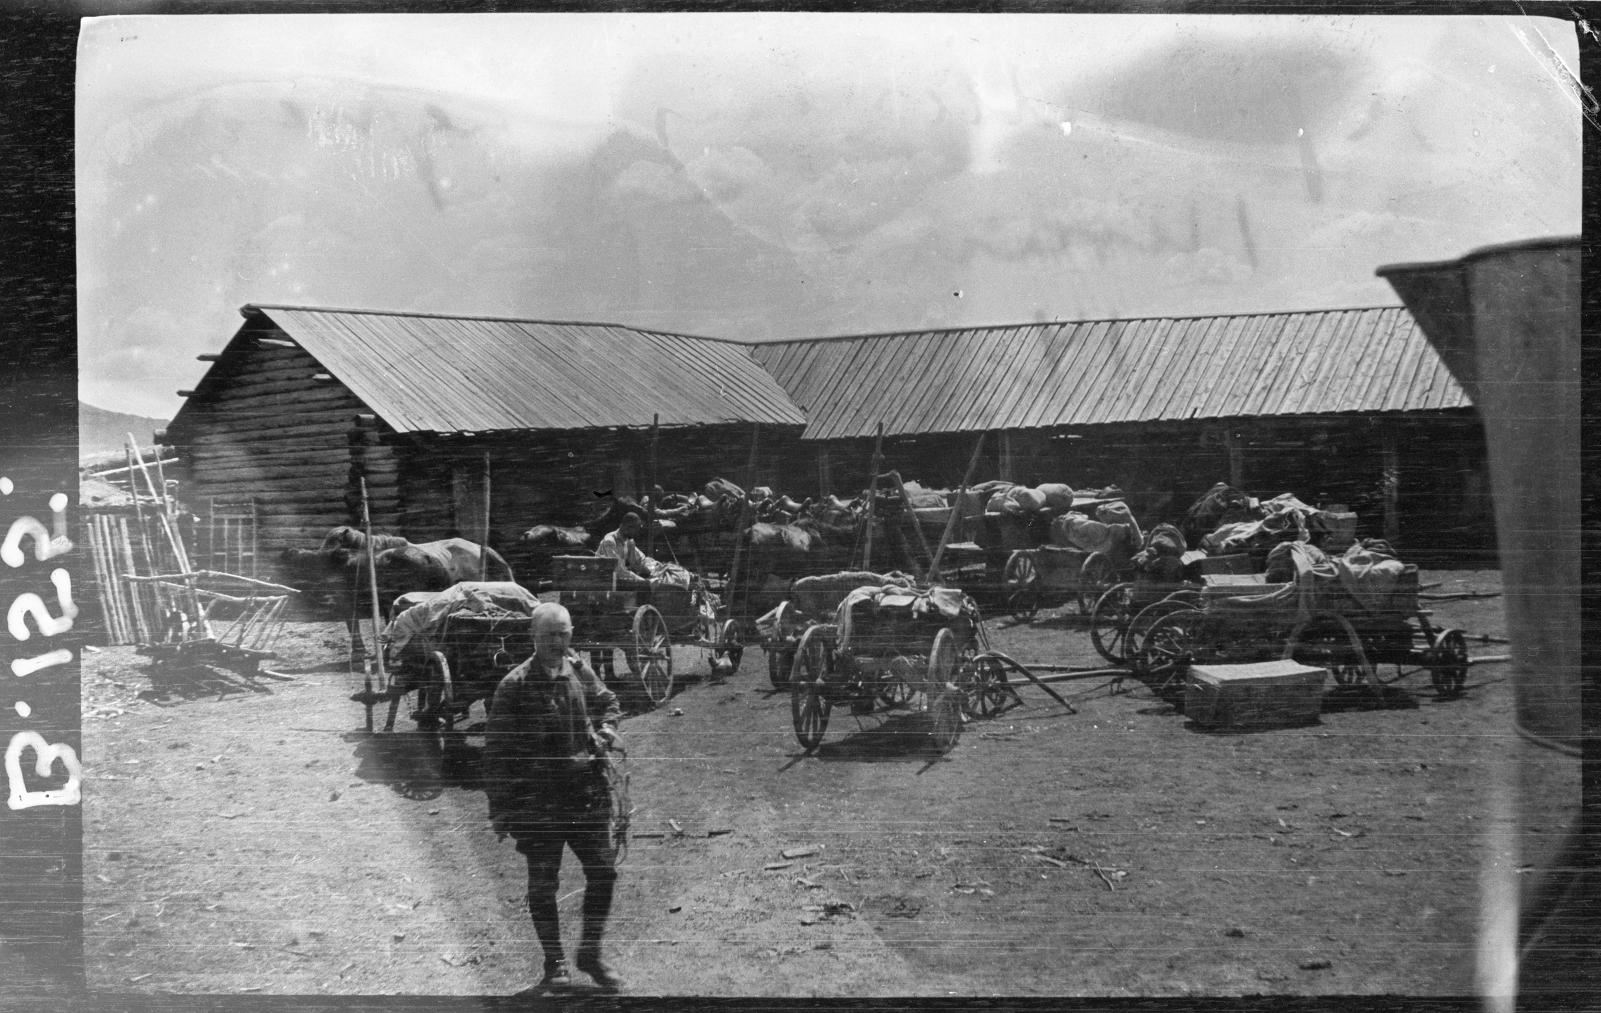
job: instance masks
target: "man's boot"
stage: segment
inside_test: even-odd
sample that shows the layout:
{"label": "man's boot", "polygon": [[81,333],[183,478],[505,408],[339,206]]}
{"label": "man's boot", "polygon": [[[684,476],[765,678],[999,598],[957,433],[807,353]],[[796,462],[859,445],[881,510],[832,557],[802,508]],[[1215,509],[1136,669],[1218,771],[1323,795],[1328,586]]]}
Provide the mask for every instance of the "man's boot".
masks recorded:
{"label": "man's boot", "polygon": [[544,973],[538,987],[545,989],[560,989],[571,985],[571,972],[562,947],[556,899],[553,894],[547,895],[542,892],[529,896],[529,907],[536,933],[542,947],[544,958]]}
{"label": "man's boot", "polygon": [[554,959],[546,958],[544,966],[544,974],[539,984],[539,988],[550,989],[561,989],[570,986],[572,981],[570,968],[565,958],[559,956]]}
{"label": "man's boot", "polygon": [[607,964],[601,957],[599,939],[591,939],[586,936],[580,945],[575,958],[575,964],[578,969],[589,975],[597,986],[608,991],[619,991],[626,985],[625,979]]}
{"label": "man's boot", "polygon": [[622,976],[606,964],[601,955],[601,943],[611,901],[612,883],[609,879],[588,883],[584,903],[583,929],[580,944],[575,956],[575,966],[591,977],[597,986],[608,991],[622,990],[626,983]]}

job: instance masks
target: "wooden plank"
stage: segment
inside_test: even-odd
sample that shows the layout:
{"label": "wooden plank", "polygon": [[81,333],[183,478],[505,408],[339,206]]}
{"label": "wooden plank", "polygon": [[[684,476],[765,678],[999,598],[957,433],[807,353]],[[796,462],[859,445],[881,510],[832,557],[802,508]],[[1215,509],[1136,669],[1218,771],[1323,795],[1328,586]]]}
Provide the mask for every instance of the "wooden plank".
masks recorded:
{"label": "wooden plank", "polygon": [[106,564],[106,548],[103,527],[104,517],[89,517],[88,532],[97,590],[109,643],[116,644],[121,642],[121,632]]}
{"label": "wooden plank", "polygon": [[[125,582],[123,586],[128,588],[134,620],[134,630],[136,642],[151,642],[150,630],[152,624],[147,620],[140,592]],[[134,558],[133,545],[126,519],[119,517],[120,544],[124,563],[128,568],[127,572],[139,572]]]}

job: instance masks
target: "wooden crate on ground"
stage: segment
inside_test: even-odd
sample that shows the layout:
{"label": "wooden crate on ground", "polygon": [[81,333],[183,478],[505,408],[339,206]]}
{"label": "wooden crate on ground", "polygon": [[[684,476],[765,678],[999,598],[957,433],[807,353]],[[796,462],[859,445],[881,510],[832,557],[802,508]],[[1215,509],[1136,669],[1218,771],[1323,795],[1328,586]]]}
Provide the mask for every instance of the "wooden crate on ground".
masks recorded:
{"label": "wooden crate on ground", "polygon": [[1201,726],[1217,730],[1253,730],[1306,724],[1316,720],[1320,712],[1326,670],[1300,664],[1292,659],[1239,665],[1194,665],[1189,671],[1185,700],[1185,716]]}

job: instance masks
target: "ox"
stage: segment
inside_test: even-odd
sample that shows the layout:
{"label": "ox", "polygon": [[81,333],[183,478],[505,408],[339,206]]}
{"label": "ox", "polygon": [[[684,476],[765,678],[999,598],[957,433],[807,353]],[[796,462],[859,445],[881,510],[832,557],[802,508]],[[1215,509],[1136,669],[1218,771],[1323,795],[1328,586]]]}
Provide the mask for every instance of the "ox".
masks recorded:
{"label": "ox", "polygon": [[342,526],[331,531],[317,550],[285,549],[281,558],[291,582],[321,593],[321,597],[332,604],[336,614],[345,620],[350,634],[352,661],[365,655],[366,647],[360,633],[359,620],[371,610],[371,585],[376,582],[380,612],[386,618],[395,599],[408,591],[440,591],[462,581],[490,580],[511,582],[515,580],[511,567],[496,551],[458,537],[416,544],[396,535],[372,535],[373,577],[369,577],[367,539],[359,530]]}

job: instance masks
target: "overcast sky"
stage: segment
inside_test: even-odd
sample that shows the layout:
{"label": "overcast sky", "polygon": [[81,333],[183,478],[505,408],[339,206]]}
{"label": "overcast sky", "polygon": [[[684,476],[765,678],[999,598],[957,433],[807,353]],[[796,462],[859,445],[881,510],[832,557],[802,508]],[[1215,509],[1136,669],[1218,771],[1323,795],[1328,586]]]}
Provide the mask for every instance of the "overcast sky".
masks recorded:
{"label": "overcast sky", "polygon": [[81,398],[102,408],[168,418],[205,368],[195,356],[222,348],[249,302],[614,322],[708,335],[755,339],[1053,320],[1398,304],[1373,269],[1386,262],[1454,257],[1485,244],[1579,231],[1581,178],[1576,38],[1568,23],[1548,19],[1115,15],[737,14],[125,16],[83,22],[76,104]]}

